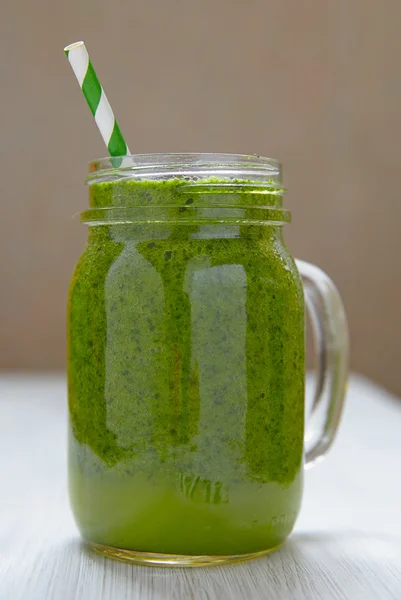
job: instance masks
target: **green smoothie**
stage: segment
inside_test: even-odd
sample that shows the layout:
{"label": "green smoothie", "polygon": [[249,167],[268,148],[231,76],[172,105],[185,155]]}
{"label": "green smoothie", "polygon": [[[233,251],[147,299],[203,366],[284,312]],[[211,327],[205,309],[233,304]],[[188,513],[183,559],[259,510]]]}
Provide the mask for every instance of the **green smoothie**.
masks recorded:
{"label": "green smoothie", "polygon": [[302,284],[292,258],[284,244],[280,225],[281,195],[266,187],[263,194],[252,182],[237,182],[228,194],[223,181],[213,180],[193,182],[173,178],[160,181],[123,180],[90,185],[91,209],[83,215],[89,226],[89,241],[75,271],[70,289],[68,331],[70,439],[69,465],[71,501],[75,517],[84,538],[89,542],[136,551],[192,555],[236,555],[266,550],[280,544],[289,535],[299,511],[302,489],[304,394],[304,308]]}

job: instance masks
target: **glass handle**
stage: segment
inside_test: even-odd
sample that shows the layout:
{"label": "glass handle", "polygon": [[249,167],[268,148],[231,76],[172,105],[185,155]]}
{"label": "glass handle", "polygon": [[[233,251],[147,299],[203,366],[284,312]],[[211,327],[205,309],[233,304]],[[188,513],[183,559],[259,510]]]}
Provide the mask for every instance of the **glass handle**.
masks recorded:
{"label": "glass handle", "polygon": [[296,260],[296,264],[303,281],[306,308],[309,312],[315,339],[315,351],[317,367],[316,372],[316,381],[312,405],[305,433],[305,465],[307,469],[323,458],[333,441],[340,421],[346,391],[348,368],[349,344],[347,321],[342,300],[337,289],[332,281],[321,269],[304,261]]}

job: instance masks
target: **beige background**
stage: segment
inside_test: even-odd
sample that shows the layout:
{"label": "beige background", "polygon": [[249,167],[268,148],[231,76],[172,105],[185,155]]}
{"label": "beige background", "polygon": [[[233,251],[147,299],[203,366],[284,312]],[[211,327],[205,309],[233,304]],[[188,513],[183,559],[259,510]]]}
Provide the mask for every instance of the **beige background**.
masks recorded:
{"label": "beige background", "polygon": [[0,11],[1,110],[0,327],[0,369],[59,369],[65,366],[65,305],[69,276],[85,241],[85,228],[71,218],[86,206],[85,178],[87,161],[106,152],[63,53],[63,45],[84,38],[131,147],[134,152],[203,151],[254,153],[277,157],[283,161],[288,195],[285,202],[293,212],[293,223],[287,229],[287,239],[294,254],[323,266],[338,284],[348,310],[352,339],[352,367],[401,394],[400,335],[401,163],[401,4],[400,0],[186,0],[72,0],[68,2],[2,0]]}

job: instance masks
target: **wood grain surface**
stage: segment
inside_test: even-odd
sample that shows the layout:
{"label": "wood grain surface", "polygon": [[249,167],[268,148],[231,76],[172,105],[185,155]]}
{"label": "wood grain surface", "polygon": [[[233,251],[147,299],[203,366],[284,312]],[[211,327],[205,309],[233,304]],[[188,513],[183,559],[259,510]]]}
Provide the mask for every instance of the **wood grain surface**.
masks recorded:
{"label": "wood grain surface", "polygon": [[105,559],[87,550],[81,542],[69,510],[66,485],[66,416],[64,377],[44,377],[2,376],[0,384],[0,600],[309,600],[401,600],[401,405],[388,393],[360,377],[352,377],[346,411],[336,444],[324,463],[307,472],[303,508],[294,533],[281,550],[265,558],[235,566],[200,569],[169,569],[138,567]]}

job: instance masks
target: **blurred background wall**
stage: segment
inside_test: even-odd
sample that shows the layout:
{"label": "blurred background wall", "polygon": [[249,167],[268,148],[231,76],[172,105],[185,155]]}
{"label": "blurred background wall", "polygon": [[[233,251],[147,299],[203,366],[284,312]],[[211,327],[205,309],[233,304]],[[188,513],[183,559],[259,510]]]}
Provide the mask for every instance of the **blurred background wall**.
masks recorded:
{"label": "blurred background wall", "polygon": [[401,75],[401,0],[303,0],[129,0],[71,0],[67,2],[2,0],[0,12],[1,101],[0,186],[2,208],[0,222],[0,369],[63,369],[65,360],[65,308],[69,276],[85,242],[86,230],[74,216],[86,207],[87,192],[83,183],[90,159],[105,155],[105,149],[62,50],[65,44],[84,38],[132,151],[137,152],[211,151],[249,153],[278,157],[284,164],[285,184],[289,191],[286,201],[294,216],[286,231],[286,240],[295,255],[324,267],[337,283],[347,307],[352,337],[352,367],[401,394],[401,281],[400,272],[401,250]]}

